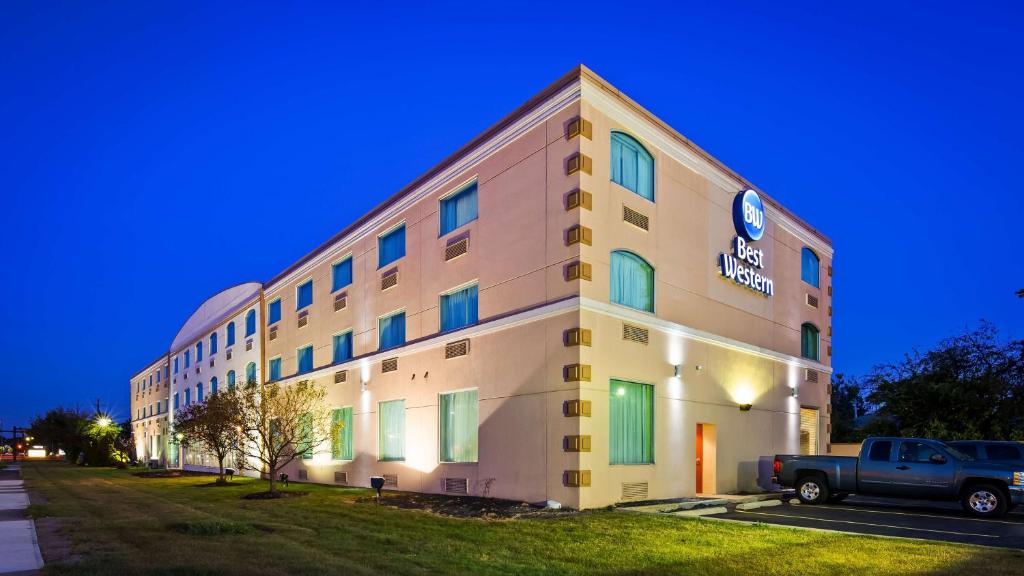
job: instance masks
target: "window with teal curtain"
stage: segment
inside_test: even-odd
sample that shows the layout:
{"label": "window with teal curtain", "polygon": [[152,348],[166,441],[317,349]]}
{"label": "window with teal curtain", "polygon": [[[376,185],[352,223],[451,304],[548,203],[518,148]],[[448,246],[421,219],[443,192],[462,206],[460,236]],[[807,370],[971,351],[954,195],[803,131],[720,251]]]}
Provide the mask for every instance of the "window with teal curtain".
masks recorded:
{"label": "window with teal curtain", "polygon": [[311,443],[312,433],[312,415],[308,413],[304,413],[300,416],[299,425],[299,440],[297,444],[296,450],[303,460],[308,460],[313,458],[313,447]]}
{"label": "window with teal curtain", "polygon": [[229,370],[226,377],[229,392],[235,388],[236,375],[234,370]]}
{"label": "window with teal curtain", "polygon": [[269,380],[272,381],[280,379],[281,375],[281,358],[274,358],[269,361]]}
{"label": "window with teal curtain", "polygon": [[804,323],[801,327],[801,353],[802,357],[814,360],[819,360],[819,329],[812,324],[808,323]]}
{"label": "window with teal curtain", "polygon": [[186,370],[190,367],[190,352],[191,351],[187,350],[184,353],[184,366]]}
{"label": "window with teal curtain", "polygon": [[654,201],[654,161],[650,153],[635,139],[621,132],[611,132],[611,180],[649,200]]}
{"label": "window with teal curtain", "polygon": [[217,392],[218,385],[218,381],[216,377],[212,377],[210,381],[210,390],[211,394],[216,394]]}
{"label": "window with teal curtain", "polygon": [[395,400],[379,403],[379,461],[401,461],[405,459],[405,400]]}
{"label": "window with teal curtain", "polygon": [[246,367],[246,384],[256,384],[256,364],[253,362],[249,362]]}
{"label": "window with teal curtain", "polygon": [[352,357],[352,332],[350,331],[341,334],[333,335],[333,350],[332,361],[335,363],[346,361]]}
{"label": "window with teal curtain", "polygon": [[405,225],[403,224],[392,231],[378,238],[378,268],[383,267],[405,256]]}
{"label": "window with teal curtain", "polygon": [[312,345],[310,345],[297,349],[297,360],[298,372],[299,374],[310,372],[313,370],[313,349]]}
{"label": "window with teal curtain", "polygon": [[179,401],[179,393],[177,392],[176,391],[173,397],[173,408],[174,410],[178,410],[180,406]]}
{"label": "window with teal curtain", "polygon": [[399,346],[405,343],[405,314],[404,311],[392,315],[380,318],[379,323],[379,349],[383,350]]}
{"label": "window with teal curtain", "polygon": [[218,349],[218,334],[215,332],[210,334],[210,355],[216,354]]}
{"label": "window with teal curtain", "polygon": [[820,264],[818,256],[811,250],[807,247],[803,247],[801,253],[801,276],[803,281],[815,287],[819,287],[819,278]]}
{"label": "window with teal curtain", "polygon": [[440,439],[440,462],[478,462],[478,390],[470,390],[440,395],[439,404]]}
{"label": "window with teal curtain", "polygon": [[351,284],[352,282],[352,259],[349,257],[342,261],[332,265],[332,293]]}
{"label": "window with teal curtain", "polygon": [[613,303],[648,312],[654,312],[654,269],[642,258],[630,252],[624,251],[612,251],[610,261],[610,294],[609,299]]}
{"label": "window with teal curtain", "polygon": [[226,346],[231,347],[235,342],[235,325],[233,321],[227,325],[226,333],[227,332],[226,342]]}
{"label": "window with teal curtain", "polygon": [[202,382],[198,382],[196,386],[196,396],[197,402],[202,403],[204,400],[204,386]]}
{"label": "window with teal curtain", "polygon": [[312,304],[313,300],[313,280],[311,279],[297,287],[296,304],[296,310],[300,310]]}
{"label": "window with teal curtain", "polygon": [[461,190],[441,200],[439,213],[440,223],[440,235],[444,235],[478,218],[477,183],[473,183]]}
{"label": "window with teal curtain", "polygon": [[254,335],[256,330],[256,314],[255,310],[251,310],[247,312],[245,319],[245,336],[248,337]]}
{"label": "window with teal curtain", "polygon": [[654,386],[612,379],[609,386],[609,436],[610,440],[609,457],[609,464],[651,464],[654,460]]}
{"label": "window with teal curtain", "polygon": [[281,299],[276,299],[268,304],[267,325],[271,325],[281,320]]}
{"label": "window with teal curtain", "polygon": [[332,460],[353,460],[353,426],[352,421],[353,410],[352,406],[333,410],[332,415],[331,441],[332,447]]}
{"label": "window with teal curtain", "polygon": [[454,292],[442,295],[440,308],[441,322],[441,331],[452,330],[474,324],[478,321],[478,285],[473,285]]}

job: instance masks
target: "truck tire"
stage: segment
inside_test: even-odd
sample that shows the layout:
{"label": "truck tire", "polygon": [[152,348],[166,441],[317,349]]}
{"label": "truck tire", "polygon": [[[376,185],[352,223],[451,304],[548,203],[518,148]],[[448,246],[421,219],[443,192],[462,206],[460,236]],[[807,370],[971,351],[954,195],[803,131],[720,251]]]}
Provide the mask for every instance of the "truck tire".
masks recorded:
{"label": "truck tire", "polygon": [[800,478],[796,484],[796,495],[801,503],[814,505],[826,502],[830,496],[830,492],[827,483],[823,477],[816,475],[811,475]]}
{"label": "truck tire", "polygon": [[995,485],[982,483],[969,485],[963,492],[961,499],[961,505],[967,513],[977,517],[996,518],[1004,516],[1008,511],[1008,499],[1004,491]]}

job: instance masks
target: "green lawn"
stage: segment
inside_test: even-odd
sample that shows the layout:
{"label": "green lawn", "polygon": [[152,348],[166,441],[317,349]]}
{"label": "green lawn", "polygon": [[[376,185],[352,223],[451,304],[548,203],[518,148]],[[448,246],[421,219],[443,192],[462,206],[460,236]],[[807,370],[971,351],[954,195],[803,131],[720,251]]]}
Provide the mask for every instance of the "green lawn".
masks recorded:
{"label": "green lawn", "polygon": [[[241,500],[242,494],[265,490],[265,483],[242,478],[231,488],[202,488],[209,478],[139,478],[126,471],[81,468],[57,463],[29,464],[22,469],[30,492],[47,500],[31,509],[41,520],[44,557],[59,552],[66,560],[46,565],[46,574],[343,574],[469,573],[474,574],[619,574],[672,573],[761,575],[766,574],[952,574],[984,571],[988,576],[1022,573],[1023,552],[796,530],[605,511],[559,518],[505,520],[453,519],[413,510],[400,510],[358,501],[369,493],[364,490],[302,485],[310,496],[272,501]],[[53,523],[58,525],[57,537],[48,534]]]}

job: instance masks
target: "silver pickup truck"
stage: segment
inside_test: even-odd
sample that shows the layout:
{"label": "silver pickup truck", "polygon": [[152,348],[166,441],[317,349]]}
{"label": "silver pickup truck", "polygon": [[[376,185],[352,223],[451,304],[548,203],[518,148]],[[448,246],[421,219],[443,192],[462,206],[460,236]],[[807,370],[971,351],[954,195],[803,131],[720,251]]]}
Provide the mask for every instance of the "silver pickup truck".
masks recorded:
{"label": "silver pickup truck", "polygon": [[795,487],[797,499],[806,504],[840,501],[851,493],[931,500],[959,500],[965,512],[982,517],[1001,517],[1024,500],[1024,469],[1009,465],[978,461],[939,441],[917,438],[878,437],[864,440],[858,457],[776,455],[773,464],[773,481],[785,487]]}

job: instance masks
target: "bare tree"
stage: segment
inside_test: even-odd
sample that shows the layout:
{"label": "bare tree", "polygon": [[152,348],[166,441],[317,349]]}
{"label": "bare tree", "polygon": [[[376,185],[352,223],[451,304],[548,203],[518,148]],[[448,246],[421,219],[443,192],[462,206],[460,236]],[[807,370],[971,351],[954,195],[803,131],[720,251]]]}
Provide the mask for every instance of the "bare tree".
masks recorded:
{"label": "bare tree", "polygon": [[234,390],[217,392],[208,397],[205,402],[198,402],[178,410],[175,415],[174,424],[175,433],[181,436],[181,444],[187,447],[201,449],[213,454],[217,458],[219,471],[217,483],[222,484],[226,483],[224,462],[228,455],[235,451],[241,437],[238,420],[242,395]]}
{"label": "bare tree", "polygon": [[238,446],[242,455],[241,461],[251,458],[261,463],[268,475],[270,495],[278,495],[277,484],[279,471],[297,458],[310,454],[320,445],[330,438],[330,412],[326,402],[326,389],[308,380],[304,380],[283,386],[278,383],[270,383],[263,386],[247,385],[238,390],[240,400],[236,420],[244,439]]}

